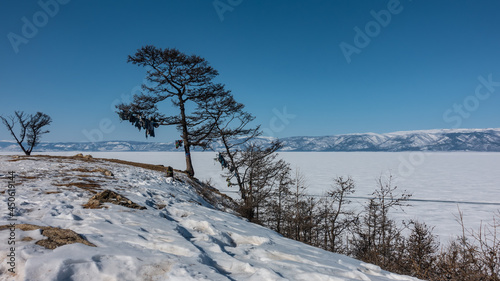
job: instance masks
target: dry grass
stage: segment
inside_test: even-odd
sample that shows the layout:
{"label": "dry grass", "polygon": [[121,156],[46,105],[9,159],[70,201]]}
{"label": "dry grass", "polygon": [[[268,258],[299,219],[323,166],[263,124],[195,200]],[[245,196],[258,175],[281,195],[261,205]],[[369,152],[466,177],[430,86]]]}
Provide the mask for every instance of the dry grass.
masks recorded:
{"label": "dry grass", "polygon": [[39,178],[35,176],[23,176],[21,175],[20,177],[19,175],[17,179],[24,180],[31,180]]}
{"label": "dry grass", "polygon": [[[86,173],[100,173],[106,176],[113,176],[113,173],[110,171],[106,169],[100,168],[95,169],[83,168],[76,168],[69,170],[72,171]],[[89,177],[92,175],[82,175],[85,177]]]}
{"label": "dry grass", "polygon": [[68,183],[54,183],[55,186],[59,186],[72,187],[72,186],[83,189],[95,194],[96,193],[101,190],[101,185],[96,182],[72,182]]}
{"label": "dry grass", "polygon": [[[142,163],[135,162],[116,159],[99,158],[95,158],[84,156],[77,156],[79,155],[71,156],[64,156],[42,155],[33,155],[29,156],[12,156],[16,158],[7,161],[36,160],[40,159],[38,158],[57,159],[77,160],[87,162],[105,161],[132,166],[158,171],[165,172],[166,168],[162,165],[158,165]],[[83,168],[77,168],[73,171],[88,172],[92,172],[96,170],[91,170]],[[175,169],[173,170],[177,172],[184,173],[186,172],[180,170]]]}
{"label": "dry grass", "polygon": [[55,194],[62,193],[62,191],[46,191],[43,193],[48,194]]}
{"label": "dry grass", "polygon": [[75,168],[70,170],[71,171],[86,173],[91,173],[92,171],[91,169],[85,168]]}

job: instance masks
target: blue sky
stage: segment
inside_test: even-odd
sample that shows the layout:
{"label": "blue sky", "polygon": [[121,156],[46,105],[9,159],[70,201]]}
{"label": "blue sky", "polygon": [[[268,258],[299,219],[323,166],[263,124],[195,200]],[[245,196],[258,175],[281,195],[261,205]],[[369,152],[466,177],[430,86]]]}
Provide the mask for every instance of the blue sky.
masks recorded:
{"label": "blue sky", "polygon": [[[146,70],[126,62],[128,56],[144,45],[151,44],[161,48],[174,47],[188,54],[195,54],[206,58],[219,72],[218,82],[223,82],[257,119],[267,135],[278,137],[295,136],[312,136],[369,132],[383,133],[395,131],[446,128],[500,128],[500,37],[498,33],[500,26],[500,2],[496,0],[486,1],[289,1],[240,0],[192,1],[102,1],[52,0],[30,1],[5,0],[0,2],[0,98],[0,115],[9,116],[17,109],[30,113],[41,111],[52,116],[51,133],[43,137],[45,141],[145,140],[144,133],[119,120],[112,105],[127,100],[142,82]],[[148,141],[173,141],[180,135],[172,128],[160,128],[156,137]],[[0,129],[0,139],[11,139],[3,125]]]}

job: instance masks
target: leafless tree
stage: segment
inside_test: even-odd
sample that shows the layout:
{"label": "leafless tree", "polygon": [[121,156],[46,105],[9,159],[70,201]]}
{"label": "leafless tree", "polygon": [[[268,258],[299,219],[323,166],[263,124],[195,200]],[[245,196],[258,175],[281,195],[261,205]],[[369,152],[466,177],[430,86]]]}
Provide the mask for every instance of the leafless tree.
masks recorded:
{"label": "leafless tree", "polygon": [[233,172],[239,174],[241,179],[239,186],[242,201],[242,214],[250,220],[258,220],[259,216],[259,209],[271,193],[274,188],[279,185],[279,179],[278,175],[288,168],[289,164],[282,160],[277,158],[278,154],[274,153],[281,147],[281,142],[274,142],[268,148],[261,145],[254,143],[249,144],[242,150],[233,155],[234,163]]}
{"label": "leafless tree", "polygon": [[358,220],[358,216],[354,211],[349,209],[348,205],[352,202],[347,198],[355,192],[355,184],[351,177],[346,178],[342,177],[334,178],[334,184],[328,192],[326,197],[323,201],[323,211],[322,215],[324,222],[324,248],[332,252],[343,253],[346,246],[342,239]]}
{"label": "leafless tree", "polygon": [[408,205],[407,201],[411,196],[411,194],[404,192],[398,196],[395,193],[397,186],[393,185],[393,178],[391,174],[385,181],[381,176],[377,181],[378,187],[373,193],[371,198],[365,208],[365,212],[359,225],[356,230],[356,236],[353,240],[354,251],[352,254],[357,258],[380,266],[387,269],[394,261],[396,249],[398,244],[402,238],[401,232],[402,230],[389,215],[390,210],[394,208],[401,208]]}
{"label": "leafless tree", "polygon": [[[21,111],[15,111],[15,115],[7,117],[0,116],[2,121],[9,131],[21,148],[26,155],[30,155],[34,147],[38,145],[43,134],[49,133],[49,131],[44,129],[44,127],[49,125],[52,121],[51,117],[44,113],[38,112],[34,115],[27,115]],[[14,131],[16,124],[19,124],[20,128],[20,132],[18,136]],[[26,139],[26,148],[24,143]]]}

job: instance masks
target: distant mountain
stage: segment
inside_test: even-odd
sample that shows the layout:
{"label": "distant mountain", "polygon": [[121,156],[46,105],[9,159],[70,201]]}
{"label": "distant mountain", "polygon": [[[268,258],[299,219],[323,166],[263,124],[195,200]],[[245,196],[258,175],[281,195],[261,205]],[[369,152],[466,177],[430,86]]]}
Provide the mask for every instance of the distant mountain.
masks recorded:
{"label": "distant mountain", "polygon": [[[33,151],[40,152],[79,151],[157,151],[175,151],[175,143],[169,143],[145,142],[133,141],[103,141],[99,142],[41,142]],[[8,141],[0,141],[0,151],[21,151],[17,143]]]}
{"label": "distant mountain", "polygon": [[479,151],[500,152],[500,129],[444,129],[440,130],[414,131],[397,132],[384,134],[367,133],[317,137],[292,137],[283,139],[284,145],[283,151],[389,151],[393,152],[400,151]]}
{"label": "distant mountain", "polygon": [[[410,131],[381,134],[370,133],[312,137],[290,137],[281,139],[284,145],[281,151],[388,151],[392,152],[401,151],[475,151],[500,152],[500,129],[443,129],[441,130]],[[105,141],[101,142],[43,142],[36,147],[35,151],[40,152],[65,151],[181,151],[181,149],[176,150],[173,142],[167,143],[127,141]],[[11,141],[0,141],[0,151],[6,152],[11,151],[20,151],[16,143]],[[256,140],[264,144],[272,142],[273,138],[263,137]],[[215,144],[214,150],[222,150],[219,144]]]}

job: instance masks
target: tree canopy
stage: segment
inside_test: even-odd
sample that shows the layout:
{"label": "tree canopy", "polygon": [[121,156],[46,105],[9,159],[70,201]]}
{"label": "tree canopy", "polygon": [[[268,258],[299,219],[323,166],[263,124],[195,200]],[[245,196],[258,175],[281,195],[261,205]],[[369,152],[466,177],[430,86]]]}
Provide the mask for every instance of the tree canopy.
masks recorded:
{"label": "tree canopy", "polygon": [[[217,105],[212,102],[216,98],[230,97],[230,91],[226,90],[224,85],[213,81],[218,73],[205,59],[195,55],[187,55],[174,48],[163,49],[149,45],[138,49],[136,53],[128,57],[128,62],[146,68],[146,81],[142,86],[143,91],[139,94],[134,95],[132,102],[128,104],[121,104],[117,105],[119,117],[123,120],[129,121],[140,130],[144,128],[146,136],[155,136],[155,129],[161,126],[176,126],[180,134],[186,158],[186,170],[188,174],[194,175],[194,170],[191,159],[191,148],[197,146],[204,149],[208,148],[210,143],[216,139],[217,135],[214,131],[215,126],[220,123],[219,117],[207,113],[217,112]],[[172,106],[177,109],[177,112],[169,114],[160,111],[158,105],[165,101],[170,101]],[[236,102],[231,97],[225,101]]]}

